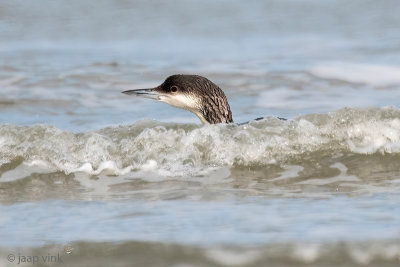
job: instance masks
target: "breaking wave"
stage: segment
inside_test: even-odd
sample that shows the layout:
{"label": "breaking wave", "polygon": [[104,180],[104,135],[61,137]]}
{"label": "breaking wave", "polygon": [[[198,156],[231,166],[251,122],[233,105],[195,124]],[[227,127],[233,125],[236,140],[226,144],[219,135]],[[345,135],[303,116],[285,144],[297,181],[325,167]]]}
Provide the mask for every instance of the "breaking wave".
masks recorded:
{"label": "breaking wave", "polygon": [[384,108],[356,109],[345,108],[328,114],[311,114],[284,121],[271,117],[244,125],[211,125],[201,126],[190,124],[171,124],[152,121],[141,121],[129,126],[110,127],[99,130],[80,133],[74,133],[63,131],[55,127],[46,125],[27,126],[5,125],[0,126],[0,173],[15,168],[22,163],[54,171],[61,171],[66,173],[83,172],[94,175],[104,172],[115,175],[119,175],[137,171],[156,171],[161,175],[171,176],[190,175],[197,175],[206,169],[224,166],[263,166],[271,164],[287,164],[294,161],[299,162],[315,157],[330,156],[347,153],[360,154],[400,154],[400,109],[393,107]]}

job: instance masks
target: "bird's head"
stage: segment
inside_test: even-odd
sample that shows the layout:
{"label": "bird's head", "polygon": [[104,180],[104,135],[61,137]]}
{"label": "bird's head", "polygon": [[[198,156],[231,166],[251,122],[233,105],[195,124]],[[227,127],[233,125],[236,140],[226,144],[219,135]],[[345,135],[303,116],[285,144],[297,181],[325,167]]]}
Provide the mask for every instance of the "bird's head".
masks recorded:
{"label": "bird's head", "polygon": [[220,123],[229,123],[233,122],[230,108],[225,95],[221,89],[211,81],[204,77],[196,75],[172,75],[165,80],[162,84],[154,88],[146,89],[138,89],[123,91],[122,93],[129,95],[133,95],[152,99],[169,104],[174,107],[185,109],[192,112],[199,117],[202,122],[211,124]]}

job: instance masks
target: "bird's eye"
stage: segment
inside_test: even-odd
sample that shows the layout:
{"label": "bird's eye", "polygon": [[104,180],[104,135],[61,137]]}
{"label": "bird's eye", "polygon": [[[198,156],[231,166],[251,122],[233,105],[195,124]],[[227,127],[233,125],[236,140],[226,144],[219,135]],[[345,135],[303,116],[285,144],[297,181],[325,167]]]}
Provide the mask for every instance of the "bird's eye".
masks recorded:
{"label": "bird's eye", "polygon": [[178,91],[178,87],[176,86],[171,86],[170,90],[172,91],[170,92],[177,92]]}

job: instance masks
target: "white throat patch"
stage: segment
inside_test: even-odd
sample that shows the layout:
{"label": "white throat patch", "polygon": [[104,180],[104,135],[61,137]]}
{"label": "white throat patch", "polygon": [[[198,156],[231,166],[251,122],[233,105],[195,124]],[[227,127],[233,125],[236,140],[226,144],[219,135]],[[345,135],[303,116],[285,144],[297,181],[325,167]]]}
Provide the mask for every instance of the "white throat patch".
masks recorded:
{"label": "white throat patch", "polygon": [[208,123],[205,119],[200,111],[201,102],[199,101],[201,100],[196,97],[192,96],[183,94],[177,94],[173,95],[161,95],[159,99],[159,101],[166,103],[174,107],[181,108],[192,112],[197,116],[198,116],[202,123]]}

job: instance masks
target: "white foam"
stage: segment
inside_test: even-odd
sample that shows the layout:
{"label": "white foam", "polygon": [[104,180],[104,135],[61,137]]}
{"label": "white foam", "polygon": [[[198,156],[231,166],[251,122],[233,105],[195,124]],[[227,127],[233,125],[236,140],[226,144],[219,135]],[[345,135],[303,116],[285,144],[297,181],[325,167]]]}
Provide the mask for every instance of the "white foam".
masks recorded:
{"label": "white foam", "polygon": [[214,249],[206,251],[206,256],[216,262],[222,265],[234,266],[238,266],[247,265],[251,264],[258,260],[261,256],[261,252],[256,250],[240,251],[235,251],[222,248],[214,248]]}
{"label": "white foam", "polygon": [[390,244],[383,246],[381,243],[377,242],[367,247],[353,247],[349,249],[349,253],[355,262],[359,264],[366,265],[374,260],[379,259],[383,259],[387,261],[394,260],[400,260],[400,244]]}
{"label": "white foam", "polygon": [[375,64],[365,64],[345,62],[334,62],[315,66],[310,69],[310,73],[316,76],[323,78],[332,79],[336,79],[354,83],[360,83],[369,84],[377,86],[383,86],[396,85],[400,84],[400,66],[381,65]]}
{"label": "white foam", "polygon": [[350,148],[353,152],[364,154],[370,154],[374,153],[378,151],[382,153],[400,153],[400,121],[397,117],[393,119],[378,121],[370,121],[360,122],[350,126],[347,131],[349,138],[347,141]]}
{"label": "white foam", "polygon": [[[210,175],[214,172],[223,177],[229,177],[229,166],[243,166],[276,164],[284,166],[294,157],[312,152],[324,151],[330,154],[351,152],[361,154],[386,153],[400,154],[400,110],[396,108],[374,108],[372,109],[344,109],[328,114],[312,114],[300,117],[290,121],[282,121],[272,118],[242,126],[232,125],[208,125],[196,128],[191,125],[159,125],[153,122],[147,124],[142,122],[129,126],[103,129],[99,131],[76,134],[65,132],[51,126],[20,127],[12,125],[0,126],[0,136],[1,142],[0,157],[3,163],[9,162],[21,156],[27,163],[45,169],[63,171],[67,173],[83,172],[92,175],[106,174],[123,175],[132,172],[152,172],[155,177],[176,176],[193,176]],[[288,169],[278,179],[289,179],[302,169],[300,168]],[[348,177],[348,181],[355,181]],[[228,171],[223,171],[226,166]]]}
{"label": "white foam", "polygon": [[320,252],[320,245],[316,244],[302,244],[301,246],[299,245],[295,246],[295,248],[293,252],[293,257],[305,263],[311,263],[317,260],[321,253]]}
{"label": "white foam", "polygon": [[[318,88],[318,90],[311,88],[306,88],[303,90],[293,90],[292,88],[282,87],[277,87],[270,90],[261,92],[256,104],[260,107],[281,110],[305,110],[309,109],[328,112],[327,111],[338,109],[344,107],[365,107],[378,106],[384,100],[381,100],[383,94],[385,100],[389,92],[395,98],[398,94],[400,98],[400,93],[396,91],[385,92],[372,89],[364,89],[361,95],[359,88],[350,88],[342,86],[333,90],[325,88]],[[353,101],[356,97],[357,102]]]}
{"label": "white foam", "polygon": [[149,160],[142,165],[142,170],[147,171],[155,170],[156,169],[158,164],[157,163],[155,160]]}

